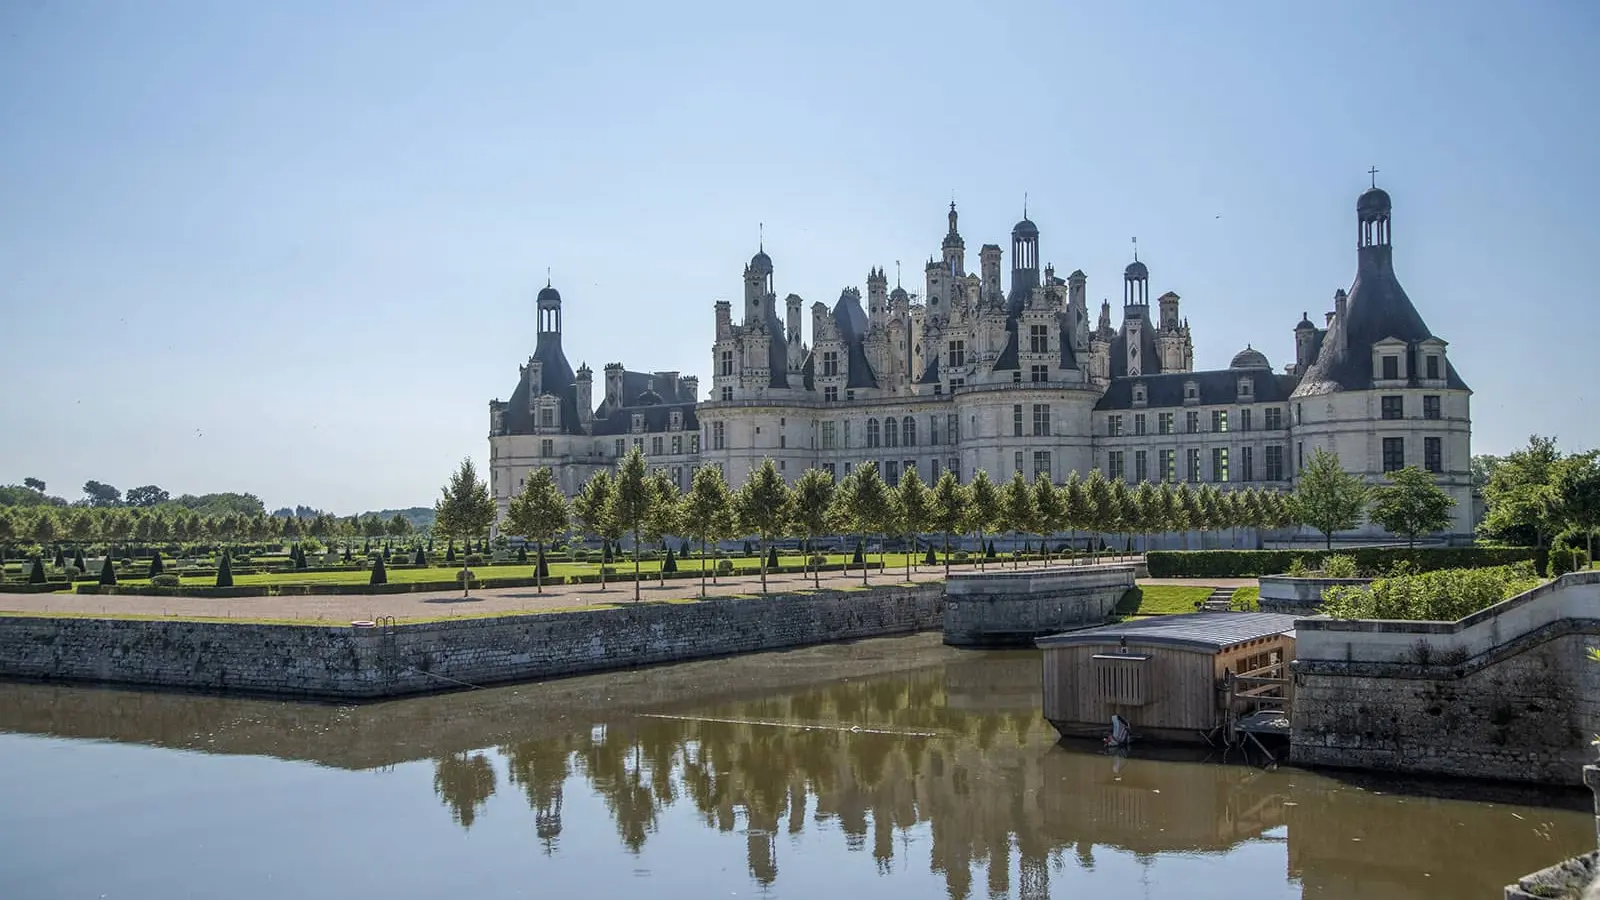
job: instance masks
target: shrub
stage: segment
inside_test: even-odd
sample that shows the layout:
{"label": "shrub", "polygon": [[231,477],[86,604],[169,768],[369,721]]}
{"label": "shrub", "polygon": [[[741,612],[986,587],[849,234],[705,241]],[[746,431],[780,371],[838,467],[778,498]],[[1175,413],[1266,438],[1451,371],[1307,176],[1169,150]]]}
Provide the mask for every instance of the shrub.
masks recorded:
{"label": "shrub", "polygon": [[369,584],[376,585],[387,584],[387,576],[384,558],[380,555],[375,559],[369,580]]}
{"label": "shrub", "polygon": [[167,588],[175,588],[180,586],[180,577],[174,574],[161,573],[150,577],[150,583],[152,587]]}
{"label": "shrub", "polygon": [[956,550],[953,555],[955,561],[960,562],[964,562],[968,560],[969,556],[968,552],[964,550]]}
{"label": "shrub", "polygon": [[[1294,561],[1301,560],[1300,574],[1319,568],[1326,553],[1318,550],[1211,550],[1207,551],[1151,551],[1145,556],[1151,577],[1250,577],[1283,573],[1294,574]],[[1420,572],[1448,569],[1502,566],[1530,560],[1538,571],[1545,567],[1544,551],[1526,547],[1462,547],[1440,548],[1371,547],[1343,551],[1342,555],[1353,557],[1358,571],[1389,572],[1397,562],[1408,561]]]}
{"label": "shrub", "polygon": [[32,560],[27,581],[30,584],[42,584],[46,582],[46,577],[44,567],[41,558],[36,554]]}
{"label": "shrub", "polygon": [[1548,576],[1553,578],[1574,571],[1582,571],[1588,567],[1587,544],[1585,535],[1575,530],[1559,534],[1552,542],[1548,554]]}
{"label": "shrub", "polygon": [[639,553],[639,559],[645,561],[653,561],[658,559],[660,555],[658,551],[654,550],[641,550]]}
{"label": "shrub", "polygon": [[483,565],[484,559],[482,555],[477,553],[472,553],[467,555],[465,561],[467,566],[479,565]]}
{"label": "shrub", "polygon": [[66,565],[63,570],[66,580],[70,582],[76,580],[82,574],[82,570],[75,566],[71,565]]}
{"label": "shrub", "polygon": [[1331,588],[1323,594],[1322,613],[1337,618],[1446,621],[1456,621],[1531,588],[1540,582],[1530,562],[1513,565],[1470,569],[1448,569],[1378,579],[1368,585],[1345,585]]}
{"label": "shrub", "polygon": [[469,569],[462,569],[456,573],[456,580],[458,584],[472,583],[476,581],[475,573]]}
{"label": "shrub", "polygon": [[770,548],[767,560],[766,565],[769,570],[778,568],[779,565],[777,549],[775,546]]}
{"label": "shrub", "polygon": [[235,584],[231,570],[231,559],[229,554],[225,551],[222,556],[217,572],[215,586],[218,587],[231,587]]}
{"label": "shrub", "polygon": [[1321,571],[1326,578],[1348,579],[1357,577],[1357,568],[1354,558],[1343,554],[1335,554],[1326,557],[1322,562]]}
{"label": "shrub", "polygon": [[669,547],[661,568],[662,573],[675,573],[678,571],[677,558],[672,548]]}
{"label": "shrub", "polygon": [[152,579],[163,574],[164,570],[164,565],[159,550],[153,550],[150,558],[148,575]]}
{"label": "shrub", "polygon": [[827,557],[820,554],[815,554],[809,557],[808,562],[812,567],[820,567],[827,564]]}
{"label": "shrub", "polygon": [[734,567],[732,559],[721,558],[716,562],[715,570],[717,574],[732,574]]}
{"label": "shrub", "polygon": [[615,575],[617,571],[616,567],[612,565],[602,565],[600,568],[600,573],[604,575],[611,576]]}
{"label": "shrub", "polygon": [[932,546],[929,546],[922,562],[926,565],[932,566],[937,564],[937,559]]}
{"label": "shrub", "polygon": [[851,560],[851,565],[862,565],[864,562],[864,541],[858,541],[855,548],[854,554]]}

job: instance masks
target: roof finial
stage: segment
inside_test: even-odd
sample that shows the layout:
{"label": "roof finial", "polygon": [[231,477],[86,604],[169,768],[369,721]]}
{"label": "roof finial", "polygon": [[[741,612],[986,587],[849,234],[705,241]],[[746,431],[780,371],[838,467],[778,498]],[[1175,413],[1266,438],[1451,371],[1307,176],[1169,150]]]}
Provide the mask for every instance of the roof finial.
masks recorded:
{"label": "roof finial", "polygon": [[1375,176],[1380,171],[1376,166],[1371,166],[1368,171],[1371,178],[1371,187],[1375,189]]}
{"label": "roof finial", "polygon": [[1028,196],[1026,191],[1024,197],[1024,203],[1023,218],[1026,219],[1028,218]]}
{"label": "roof finial", "polygon": [[896,284],[897,289],[901,287],[901,264],[899,260],[896,260],[897,273],[897,277]]}
{"label": "roof finial", "polygon": [[758,252],[764,252],[764,223],[758,222]]}
{"label": "roof finial", "polygon": [[547,288],[551,287],[551,279],[550,275],[551,269],[547,265]]}
{"label": "roof finial", "polygon": [[1139,261],[1138,260],[1137,249],[1137,237],[1135,236],[1131,238],[1133,247],[1133,257],[1135,262]]}

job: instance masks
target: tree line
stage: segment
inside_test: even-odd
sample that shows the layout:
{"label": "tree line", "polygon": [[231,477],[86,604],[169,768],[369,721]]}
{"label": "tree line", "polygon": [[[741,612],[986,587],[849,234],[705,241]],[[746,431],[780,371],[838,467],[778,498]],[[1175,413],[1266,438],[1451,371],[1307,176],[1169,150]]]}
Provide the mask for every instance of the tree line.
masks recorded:
{"label": "tree line", "polygon": [[399,513],[385,520],[375,515],[341,517],[322,514],[309,518],[269,516],[265,513],[205,515],[180,507],[129,508],[123,507],[60,507],[43,505],[30,507],[0,507],[0,546],[29,541],[42,546],[64,541],[79,544],[98,542],[117,544],[133,542],[139,544],[262,542],[313,537],[328,543],[340,540],[404,537],[413,533],[412,523]]}
{"label": "tree line", "polygon": [[[1448,527],[1451,501],[1429,474],[1412,468],[1391,474],[1390,484],[1374,489],[1340,467],[1337,457],[1323,450],[1314,454],[1293,494],[1250,488],[1221,492],[1215,486],[1146,482],[1134,486],[1093,469],[1086,478],[1074,471],[1061,486],[1042,475],[1029,482],[1020,472],[1000,483],[981,470],[966,484],[948,470],[930,487],[913,467],[904,470],[897,485],[885,482],[874,463],[862,463],[839,480],[819,469],[809,469],[791,486],[768,458],[737,491],[730,489],[717,466],[698,468],[686,493],[663,470],[650,474],[644,455],[636,448],[611,469],[598,470],[569,501],[548,467],[534,469],[510,504],[501,531],[538,543],[540,550],[574,531],[613,543],[632,536],[637,601],[640,544],[672,536],[692,538],[702,546],[702,596],[705,590],[705,551],[722,541],[754,535],[760,542],[762,591],[766,591],[770,548],[781,539],[799,539],[808,550],[825,537],[841,534],[879,540],[881,559],[884,538],[902,538],[912,550],[918,535],[941,535],[947,573],[952,541],[1009,533],[1019,540],[1037,538],[1048,561],[1050,540],[1063,535],[1131,538],[1184,531],[1201,533],[1231,532],[1236,546],[1240,529],[1278,529],[1307,525],[1321,531],[1331,546],[1332,533],[1357,526],[1367,513],[1393,532],[1411,538]],[[437,532],[466,541],[482,537],[494,523],[495,507],[469,459],[454,474],[436,508]],[[808,553],[807,566],[818,585],[821,574]],[[907,577],[916,554],[907,552]]]}
{"label": "tree line", "polygon": [[1594,559],[1594,539],[1600,532],[1600,450],[1571,453],[1561,451],[1554,438],[1532,434],[1527,445],[1503,457],[1484,455],[1473,458],[1474,479],[1482,492],[1486,507],[1485,517],[1478,530],[1482,536],[1507,542],[1540,547],[1586,548],[1590,560]]}

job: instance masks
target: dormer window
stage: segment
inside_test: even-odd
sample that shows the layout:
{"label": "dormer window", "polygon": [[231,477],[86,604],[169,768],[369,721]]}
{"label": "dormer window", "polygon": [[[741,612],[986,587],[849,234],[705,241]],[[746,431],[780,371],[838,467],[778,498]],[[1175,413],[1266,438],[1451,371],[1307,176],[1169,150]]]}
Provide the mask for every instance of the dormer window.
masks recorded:
{"label": "dormer window", "polygon": [[1237,391],[1238,397],[1242,400],[1247,400],[1253,397],[1253,379],[1246,377],[1238,378],[1237,387]]}
{"label": "dormer window", "polygon": [[683,415],[681,410],[674,409],[670,413],[670,419],[669,426],[671,430],[676,431],[681,430],[683,426]]}
{"label": "dormer window", "polygon": [[1144,383],[1136,383],[1132,389],[1132,403],[1136,406],[1143,406],[1147,404],[1147,389]]}
{"label": "dormer window", "polygon": [[1440,358],[1436,355],[1428,355],[1425,359],[1425,377],[1430,380],[1438,380],[1442,377],[1441,372]]}
{"label": "dormer window", "polygon": [[1184,399],[1185,403],[1198,403],[1199,399],[1198,384],[1192,380],[1184,383]]}
{"label": "dormer window", "polygon": [[1399,361],[1397,356],[1391,355],[1384,355],[1381,360],[1381,376],[1383,380],[1398,380],[1399,376]]}
{"label": "dormer window", "polygon": [[644,415],[639,413],[634,413],[631,417],[631,431],[635,433],[639,433],[644,431],[645,421]]}

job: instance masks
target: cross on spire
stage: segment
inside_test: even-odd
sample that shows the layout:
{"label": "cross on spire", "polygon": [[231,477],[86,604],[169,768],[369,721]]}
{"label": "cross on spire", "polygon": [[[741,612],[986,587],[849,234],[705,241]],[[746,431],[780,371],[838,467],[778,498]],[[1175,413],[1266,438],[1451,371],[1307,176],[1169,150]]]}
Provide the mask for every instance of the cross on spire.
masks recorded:
{"label": "cross on spire", "polygon": [[1373,166],[1369,168],[1368,172],[1371,179],[1371,187],[1375,189],[1375,176],[1380,171],[1377,167]]}
{"label": "cross on spire", "polygon": [[1137,249],[1137,237],[1135,236],[1131,238],[1133,249],[1133,257],[1135,262],[1139,261],[1138,260]]}

